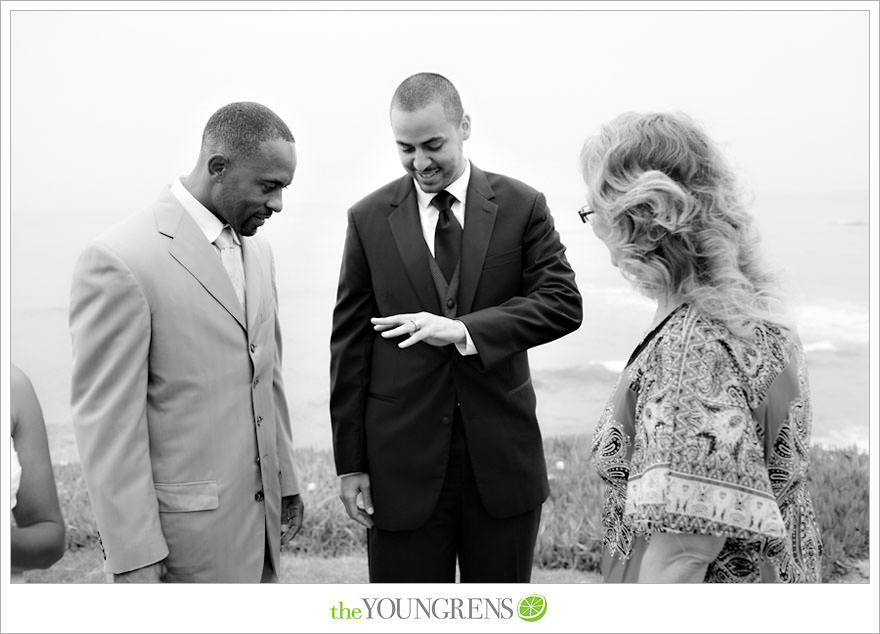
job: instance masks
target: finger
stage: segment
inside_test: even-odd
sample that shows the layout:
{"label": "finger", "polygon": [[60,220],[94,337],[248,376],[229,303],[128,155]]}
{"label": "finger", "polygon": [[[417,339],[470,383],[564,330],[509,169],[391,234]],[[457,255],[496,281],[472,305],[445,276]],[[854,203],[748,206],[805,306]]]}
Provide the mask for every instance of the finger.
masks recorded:
{"label": "finger", "polygon": [[395,326],[385,326],[383,327],[379,326],[373,327],[377,332],[381,332],[383,337],[387,338],[409,334],[413,329],[411,324],[408,321],[407,323]]}
{"label": "finger", "polygon": [[362,525],[370,529],[373,525],[372,519],[356,504],[352,504],[350,508],[347,504],[346,507],[346,511],[350,518]]}
{"label": "finger", "polygon": [[358,515],[352,518],[358,523],[367,528],[373,528],[373,521],[369,516],[362,512],[361,511]]}
{"label": "finger", "polygon": [[409,337],[398,344],[398,348],[404,349],[410,347],[423,340],[426,336],[422,330],[418,332],[412,333]]}
{"label": "finger", "polygon": [[300,517],[294,518],[292,525],[290,529],[291,535],[291,539],[297,535],[301,531],[303,524],[303,520],[302,516],[298,516]]}
{"label": "finger", "polygon": [[282,546],[288,543],[292,537],[291,528],[294,521],[293,514],[293,510],[286,508],[282,510],[282,514],[280,527],[281,531],[281,544]]}
{"label": "finger", "polygon": [[381,336],[384,338],[391,338],[399,336],[411,335],[416,331],[412,323],[413,322],[407,322],[390,330],[383,331]]}
{"label": "finger", "polygon": [[280,542],[282,546],[283,546],[290,542],[293,537],[294,533],[289,527],[288,525],[282,524],[281,527],[281,535]]}
{"label": "finger", "polygon": [[357,498],[357,490],[344,487],[339,495],[347,515],[354,520],[357,513],[357,506],[356,502]]}
{"label": "finger", "polygon": [[297,517],[296,516],[289,518],[288,522],[281,524],[281,544],[282,546],[288,543],[299,533],[302,526],[302,516]]}
{"label": "finger", "polygon": [[349,517],[353,519],[357,519],[358,511],[357,505],[354,497],[349,498],[345,496],[342,501],[346,512]]}
{"label": "finger", "polygon": [[361,524],[365,524],[365,520],[370,518],[356,506],[352,508],[346,507],[346,511],[349,517],[353,520]]}
{"label": "finger", "polygon": [[361,491],[363,506],[364,511],[369,515],[373,515],[374,511],[371,495],[370,487],[364,487]]}
{"label": "finger", "polygon": [[379,332],[386,331],[393,328],[403,326],[404,326],[410,322],[407,320],[395,318],[372,318],[371,321],[373,324],[374,330]]}
{"label": "finger", "polygon": [[412,319],[412,315],[406,314],[400,314],[384,317],[377,317],[371,318],[371,322],[375,325],[379,325],[392,327],[403,324]]}

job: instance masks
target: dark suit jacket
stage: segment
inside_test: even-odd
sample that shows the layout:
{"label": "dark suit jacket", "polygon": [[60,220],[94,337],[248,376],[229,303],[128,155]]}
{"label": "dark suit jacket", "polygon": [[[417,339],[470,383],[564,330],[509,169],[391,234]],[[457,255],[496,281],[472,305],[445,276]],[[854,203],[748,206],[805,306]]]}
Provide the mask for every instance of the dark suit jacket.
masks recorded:
{"label": "dark suit jacket", "polygon": [[443,315],[429,266],[430,255],[422,235],[414,183],[408,175],[372,193],[351,208],[331,334],[331,417],[337,473],[361,471],[370,474],[376,527],[387,530],[411,530],[426,521],[437,502],[446,471],[456,399],[459,404],[478,491],[489,514],[506,518],[535,508],[547,497],[548,487],[542,440],[535,412],[536,403],[526,350],[572,332],[581,324],[581,298],[543,195],[524,183],[472,167],[466,202],[457,317],[467,326],[479,354],[462,357],[452,345],[440,348],[421,343],[401,351],[398,339],[386,340],[373,330],[370,317],[422,311]]}

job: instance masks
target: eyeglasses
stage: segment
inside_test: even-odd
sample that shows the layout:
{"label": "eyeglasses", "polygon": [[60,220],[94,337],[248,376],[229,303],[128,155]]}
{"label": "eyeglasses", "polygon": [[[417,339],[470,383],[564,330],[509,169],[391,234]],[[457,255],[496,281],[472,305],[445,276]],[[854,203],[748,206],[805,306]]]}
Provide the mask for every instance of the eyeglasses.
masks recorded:
{"label": "eyeglasses", "polygon": [[587,204],[579,208],[577,211],[578,214],[583,223],[590,223],[589,216],[596,212]]}

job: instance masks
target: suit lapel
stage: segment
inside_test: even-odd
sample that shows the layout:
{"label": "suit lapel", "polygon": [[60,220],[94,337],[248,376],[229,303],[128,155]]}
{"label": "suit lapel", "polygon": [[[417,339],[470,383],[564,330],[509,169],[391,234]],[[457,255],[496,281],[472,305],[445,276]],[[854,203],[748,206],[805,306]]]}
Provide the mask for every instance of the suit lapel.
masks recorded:
{"label": "suit lapel", "polygon": [[197,279],[200,284],[235,318],[242,328],[246,328],[244,310],[237,298],[231,282],[215,250],[207,241],[203,233],[170,192],[166,190],[154,208],[158,231],[172,239],[169,248],[169,254]]}
{"label": "suit lapel", "polygon": [[399,187],[391,204],[394,208],[388,218],[389,225],[407,274],[424,310],[438,314],[440,309],[426,251],[414,186],[410,177],[405,177],[399,181]]}
{"label": "suit lapel", "polygon": [[496,219],[498,206],[492,201],[494,194],[483,171],[472,164],[470,180],[467,191],[465,220],[462,240],[460,285],[459,294],[459,314],[466,314],[470,312]]}

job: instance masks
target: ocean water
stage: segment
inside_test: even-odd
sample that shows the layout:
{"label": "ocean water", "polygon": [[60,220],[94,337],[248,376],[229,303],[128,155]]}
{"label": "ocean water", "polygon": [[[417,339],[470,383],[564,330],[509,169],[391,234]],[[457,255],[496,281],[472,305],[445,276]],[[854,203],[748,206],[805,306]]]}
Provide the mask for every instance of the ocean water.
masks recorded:
{"label": "ocean water", "polygon": [[[813,441],[826,446],[868,446],[868,365],[868,198],[830,195],[825,198],[756,200],[754,208],[767,260],[780,272],[808,354],[814,414]],[[577,332],[530,351],[543,435],[590,434],[623,364],[653,316],[653,304],[633,291],[610,263],[604,247],[574,213],[581,200],[557,200],[547,196],[584,299],[584,323]],[[91,209],[78,211],[15,210],[11,216],[11,358],[31,377],[43,407],[55,460],[77,460],[70,421],[69,392],[71,353],[67,322],[67,310],[72,269],[79,252],[102,229],[133,209]],[[330,325],[346,221],[347,203],[310,202],[288,199],[285,210],[260,230],[274,248],[284,342],[284,376],[293,417],[295,442],[302,446],[329,448],[331,442],[328,403]]]}

